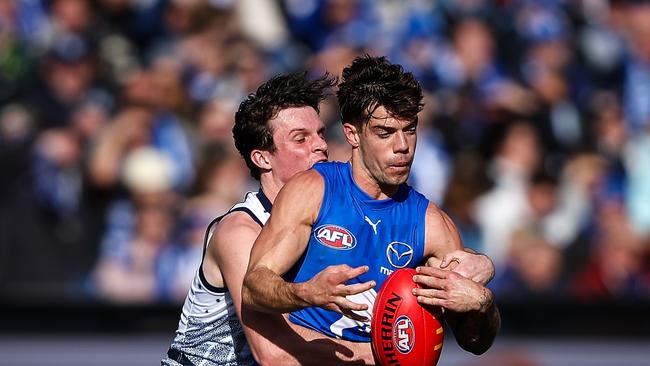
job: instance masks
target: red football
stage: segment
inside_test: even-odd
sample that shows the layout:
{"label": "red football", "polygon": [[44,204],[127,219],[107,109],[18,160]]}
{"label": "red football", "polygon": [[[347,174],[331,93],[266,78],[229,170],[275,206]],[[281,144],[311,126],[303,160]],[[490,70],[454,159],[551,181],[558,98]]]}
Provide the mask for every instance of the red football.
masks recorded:
{"label": "red football", "polygon": [[412,288],[421,286],[413,282],[412,278],[416,273],[415,269],[403,268],[395,271],[385,280],[378,293],[373,309],[371,328],[372,332],[372,347],[375,357],[379,364],[384,365],[436,365],[441,354],[444,333],[442,325],[430,311],[420,305],[412,292]]}

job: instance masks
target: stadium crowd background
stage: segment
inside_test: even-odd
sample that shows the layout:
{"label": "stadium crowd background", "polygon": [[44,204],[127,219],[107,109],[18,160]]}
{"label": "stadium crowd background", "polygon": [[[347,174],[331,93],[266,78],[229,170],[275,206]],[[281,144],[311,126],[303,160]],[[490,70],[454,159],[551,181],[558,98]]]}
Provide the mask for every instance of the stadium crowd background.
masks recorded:
{"label": "stadium crowd background", "polygon": [[[492,256],[498,272],[491,285],[500,301],[540,298],[585,302],[650,299],[650,5],[642,1],[570,0],[507,1],[454,0],[283,0],[0,0],[0,297],[69,302],[89,299],[124,304],[181,304],[200,260],[205,225],[256,186],[232,143],[231,129],[238,102],[275,73],[305,70],[316,76],[326,70],[335,75],[359,53],[385,55],[414,73],[426,91],[426,109],[420,116],[419,139],[411,183],[453,216],[466,245]],[[328,127],[331,160],[346,160],[350,151],[341,136],[336,103],[330,99],[320,112]]]}

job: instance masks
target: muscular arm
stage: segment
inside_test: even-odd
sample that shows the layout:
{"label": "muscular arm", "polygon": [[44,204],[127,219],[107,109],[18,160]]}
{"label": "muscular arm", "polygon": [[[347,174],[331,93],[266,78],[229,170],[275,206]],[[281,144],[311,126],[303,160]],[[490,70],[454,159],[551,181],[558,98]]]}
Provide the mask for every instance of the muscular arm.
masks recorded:
{"label": "muscular arm", "polygon": [[[469,276],[469,279],[458,273],[428,266],[418,268],[419,274],[414,277],[415,281],[422,284],[425,288],[413,290],[419,302],[423,304],[444,307],[447,321],[453,331],[459,345],[464,349],[476,354],[484,353],[492,344],[500,326],[500,316],[491,291],[483,286],[483,282],[487,283],[492,276],[494,270],[490,260],[488,265],[482,256],[469,253],[455,268],[461,273]],[[448,255],[452,252],[462,256],[463,249],[459,233],[452,221],[447,215],[432,204],[427,211],[425,253],[436,261],[450,260]],[[470,280],[478,278],[478,282]],[[460,267],[464,259],[465,263]],[[429,264],[433,263],[430,258]]]}
{"label": "muscular arm", "polygon": [[290,283],[283,280],[281,275],[287,272],[300,257],[306,248],[311,230],[319,211],[324,191],[324,183],[319,173],[313,170],[299,174],[290,180],[279,193],[274,204],[273,215],[262,230],[253,247],[247,273],[244,279],[243,292],[243,304],[259,311],[282,313],[294,311],[311,306],[318,306],[341,313],[353,319],[363,321],[368,320],[352,312],[352,310],[366,310],[368,305],[352,303],[345,296],[363,292],[374,286],[373,281],[345,286],[345,282],[367,271],[367,266],[352,268],[346,265],[330,266],[306,282],[298,283]]}
{"label": "muscular arm", "polygon": [[361,364],[373,362],[372,353],[369,346],[331,339],[324,335],[288,322],[284,316],[277,314],[263,314],[241,306],[241,287],[248,263],[251,248],[261,229],[246,213],[232,213],[224,218],[214,231],[203,265],[204,273],[211,283],[220,285],[225,284],[231,294],[237,314],[242,324],[246,337],[256,361],[262,365],[335,364]]}
{"label": "muscular arm", "polygon": [[425,227],[425,256],[436,259],[440,261],[449,253],[456,250],[464,250],[460,235],[455,225],[446,213],[430,202],[426,212]]}

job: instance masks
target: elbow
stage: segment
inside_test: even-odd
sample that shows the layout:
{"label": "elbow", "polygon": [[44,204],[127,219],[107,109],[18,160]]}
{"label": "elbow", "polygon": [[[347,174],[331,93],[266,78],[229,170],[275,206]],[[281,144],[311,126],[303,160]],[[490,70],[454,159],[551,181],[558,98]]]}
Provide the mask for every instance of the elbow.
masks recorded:
{"label": "elbow", "polygon": [[496,338],[498,331],[500,327],[500,323],[498,322],[492,325],[488,328],[484,328],[477,334],[473,336],[467,337],[456,337],[459,346],[466,351],[471,353],[475,355],[481,355],[488,351],[491,347],[493,343]]}
{"label": "elbow", "polygon": [[485,340],[481,340],[477,338],[463,342],[459,342],[459,346],[463,349],[475,355],[481,355],[488,351],[491,346],[493,342],[493,339]]}
{"label": "elbow", "polygon": [[467,349],[466,350],[471,353],[478,356],[483,354],[488,351],[488,350],[491,346],[491,342],[488,344],[477,344],[473,345]]}

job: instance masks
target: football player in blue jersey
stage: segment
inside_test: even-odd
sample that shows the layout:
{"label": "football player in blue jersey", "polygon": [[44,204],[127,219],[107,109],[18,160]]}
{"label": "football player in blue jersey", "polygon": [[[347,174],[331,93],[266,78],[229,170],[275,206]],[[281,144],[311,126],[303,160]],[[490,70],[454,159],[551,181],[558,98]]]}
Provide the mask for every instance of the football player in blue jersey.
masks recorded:
{"label": "football player in blue jersey", "polygon": [[396,268],[415,267],[419,273],[413,279],[424,287],[413,291],[420,303],[442,307],[460,347],[476,354],[484,353],[491,345],[500,326],[500,317],[492,292],[484,286],[493,274],[493,267],[473,254],[465,253],[457,228],[444,212],[406,184],[416,147],[418,115],[423,106],[421,87],[413,75],[382,57],[366,56],[355,59],[343,72],[343,80],[337,92],[345,137],[352,148],[352,159],[346,163],[318,163],[310,170],[298,174],[286,183],[276,198],[273,214],[255,242],[244,282],[242,300],[246,307],[268,312],[291,312],[290,321],[333,337],[360,342],[370,342],[369,320],[377,289]]}

